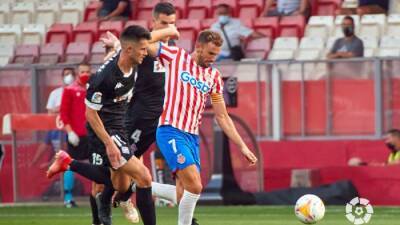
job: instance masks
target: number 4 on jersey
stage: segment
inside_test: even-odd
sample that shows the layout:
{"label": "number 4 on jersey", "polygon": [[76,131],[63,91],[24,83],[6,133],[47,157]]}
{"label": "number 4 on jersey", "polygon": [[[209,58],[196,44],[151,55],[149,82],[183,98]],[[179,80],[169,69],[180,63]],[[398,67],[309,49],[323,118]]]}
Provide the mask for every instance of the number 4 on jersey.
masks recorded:
{"label": "number 4 on jersey", "polygon": [[134,142],[135,144],[139,142],[140,140],[140,138],[142,131],[138,129],[137,129],[132,133],[131,138]]}

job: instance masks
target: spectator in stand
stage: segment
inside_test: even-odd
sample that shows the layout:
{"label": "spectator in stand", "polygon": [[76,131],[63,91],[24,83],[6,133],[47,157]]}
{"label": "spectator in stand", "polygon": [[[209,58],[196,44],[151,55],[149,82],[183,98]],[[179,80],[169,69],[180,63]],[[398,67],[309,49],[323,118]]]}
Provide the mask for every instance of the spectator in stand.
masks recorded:
{"label": "spectator in stand", "polygon": [[327,56],[328,59],[347,58],[359,57],[363,57],[364,53],[364,48],[362,40],[358,38],[355,34],[355,27],[353,18],[351,16],[347,16],[343,19],[342,26],[343,33],[345,37],[337,39],[334,44]]}
{"label": "spectator in stand", "polygon": [[358,0],[358,7],[356,8],[342,8],[338,10],[337,10],[336,14],[342,14],[347,15],[356,13],[361,16],[365,14],[385,14],[388,12],[389,8],[389,0]]}
{"label": "spectator in stand", "polygon": [[398,129],[391,129],[393,130],[389,130],[385,138],[385,144],[389,150],[391,152],[390,153],[386,162],[380,163],[372,162],[370,163],[364,162],[359,158],[355,157],[349,160],[348,164],[351,166],[369,165],[374,166],[398,165],[400,165],[400,130]]}
{"label": "spectator in stand", "polygon": [[242,49],[242,45],[249,39],[259,38],[264,37],[264,35],[254,31],[251,29],[243,25],[239,19],[232,18],[232,11],[229,5],[225,4],[219,4],[217,8],[218,21],[216,23],[212,24],[210,29],[219,33],[223,39],[223,43],[220,54],[216,60],[219,61],[225,59],[232,59],[236,61],[244,57],[244,53]]}
{"label": "spectator in stand", "polygon": [[[307,17],[310,15],[309,4],[309,0],[266,0],[264,9],[261,15],[264,16],[288,16],[303,15]],[[275,2],[276,4],[277,8],[272,8],[272,7]]]}
{"label": "spectator in stand", "polygon": [[100,4],[97,10],[97,15],[99,20],[128,20],[131,12],[130,0],[100,0]]}

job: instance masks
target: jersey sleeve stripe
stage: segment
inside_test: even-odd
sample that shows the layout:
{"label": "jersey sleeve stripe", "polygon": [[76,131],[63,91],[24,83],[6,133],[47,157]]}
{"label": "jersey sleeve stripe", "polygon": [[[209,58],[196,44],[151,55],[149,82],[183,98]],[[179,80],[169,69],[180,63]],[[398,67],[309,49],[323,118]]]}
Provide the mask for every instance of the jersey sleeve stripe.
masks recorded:
{"label": "jersey sleeve stripe", "polygon": [[90,102],[89,100],[85,99],[85,105],[90,108],[97,111],[102,110],[100,109],[104,106],[103,105]]}
{"label": "jersey sleeve stripe", "polygon": [[[179,64],[181,60],[181,49],[179,49],[178,52],[177,57],[175,61],[175,67],[174,76],[173,76],[175,80],[174,83],[176,85],[180,85],[181,82],[178,82],[179,78],[179,74],[178,74],[180,70],[179,69]],[[173,97],[171,106],[172,108],[169,114],[169,116],[168,120],[172,121],[173,120],[173,116],[175,109],[175,104],[177,97],[177,86],[172,90],[172,97]]]}

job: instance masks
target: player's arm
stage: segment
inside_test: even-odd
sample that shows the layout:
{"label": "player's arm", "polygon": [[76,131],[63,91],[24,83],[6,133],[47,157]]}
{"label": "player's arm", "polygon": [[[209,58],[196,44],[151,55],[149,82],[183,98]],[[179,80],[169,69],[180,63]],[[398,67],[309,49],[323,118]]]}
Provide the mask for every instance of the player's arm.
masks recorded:
{"label": "player's arm", "polygon": [[60,107],[60,118],[64,125],[64,129],[67,133],[68,137],[68,142],[74,146],[78,146],[80,141],[79,137],[73,130],[70,124],[71,124],[71,120],[70,113],[72,109],[72,94],[70,89],[65,88],[62,95]]}
{"label": "player's arm", "polygon": [[216,119],[219,125],[227,136],[238,146],[241,152],[251,164],[255,164],[257,162],[257,158],[249,149],[240,136],[234,124],[227,111],[223,97],[223,95],[219,93],[214,93],[212,94],[211,95],[211,100]]}

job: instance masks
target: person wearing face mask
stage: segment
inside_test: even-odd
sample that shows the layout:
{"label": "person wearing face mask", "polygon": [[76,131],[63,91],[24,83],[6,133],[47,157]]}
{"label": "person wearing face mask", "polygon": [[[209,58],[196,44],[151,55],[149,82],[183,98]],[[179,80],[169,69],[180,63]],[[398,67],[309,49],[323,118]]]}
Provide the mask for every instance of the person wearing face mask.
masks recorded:
{"label": "person wearing face mask", "polygon": [[342,25],[342,29],[344,37],[336,40],[332,48],[326,57],[329,59],[348,58],[359,57],[363,57],[364,53],[364,48],[362,40],[358,38],[355,34],[355,30],[354,21],[351,16],[346,16],[343,20]]}
{"label": "person wearing face mask", "polygon": [[242,49],[242,45],[246,40],[264,37],[264,35],[260,33],[256,32],[249,28],[243,25],[239,19],[232,18],[232,11],[229,5],[225,4],[219,4],[217,8],[218,21],[216,23],[212,24],[210,29],[219,33],[223,39],[223,44],[221,48],[221,52],[217,58],[217,62],[224,59],[232,59],[237,61],[244,57],[244,53]]}

